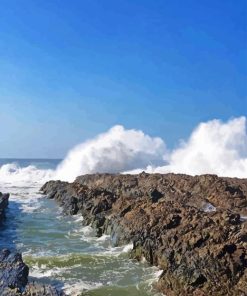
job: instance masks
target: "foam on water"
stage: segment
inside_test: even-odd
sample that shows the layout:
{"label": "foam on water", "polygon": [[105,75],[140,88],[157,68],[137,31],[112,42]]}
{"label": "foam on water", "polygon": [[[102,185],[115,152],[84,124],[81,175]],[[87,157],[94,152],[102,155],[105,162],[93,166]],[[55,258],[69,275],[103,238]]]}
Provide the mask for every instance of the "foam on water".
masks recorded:
{"label": "foam on water", "polygon": [[[51,278],[55,278],[60,281],[65,282],[64,288],[66,292],[72,292],[68,287],[73,287],[73,291],[81,292],[84,290],[91,290],[98,289],[100,286],[105,287],[115,287],[113,286],[125,287],[128,292],[128,285],[131,287],[135,286],[137,290],[145,291],[144,295],[153,295],[152,290],[152,283],[158,279],[160,272],[156,267],[152,267],[139,263],[135,263],[129,260],[124,256],[120,257],[110,256],[106,256],[103,254],[93,254],[95,255],[83,254],[71,254],[52,257],[34,257],[29,255],[24,256],[24,260],[31,266],[30,273],[32,277],[38,278],[44,281]],[[122,295],[129,295],[127,292]],[[104,294],[96,294],[99,295],[106,295]],[[141,280],[138,280],[140,276]]]}
{"label": "foam on water", "polygon": [[81,292],[87,290],[92,290],[96,289],[100,287],[102,287],[102,283],[98,282],[91,282],[79,281],[79,282],[72,284],[65,284],[63,289],[65,292],[66,293],[72,296],[76,296],[81,295]]}
{"label": "foam on water", "polygon": [[7,163],[9,164],[5,164],[0,167],[0,181],[1,185],[9,186],[22,187],[41,184],[50,179],[52,179],[52,174],[53,176],[54,171],[50,169],[39,169],[36,167],[32,165],[30,165],[26,167],[22,167],[16,163]]}
{"label": "foam on water", "polygon": [[[83,218],[81,215],[71,216],[64,216],[61,210],[53,200],[46,199],[39,191],[43,178],[23,178],[23,172],[34,172],[34,169],[21,171],[21,166],[14,165],[15,170],[8,170],[8,178],[0,179],[0,191],[11,193],[9,208],[7,214],[6,226],[0,234],[0,247],[6,247],[16,249],[22,252],[24,261],[30,266],[30,277],[44,283],[52,284],[63,289],[73,295],[79,295],[83,291],[90,290],[91,295],[108,295],[108,289],[116,291],[121,290],[127,295],[140,288],[142,295],[153,295],[149,286],[148,280],[153,279],[154,269],[145,264],[134,262],[128,259],[127,253],[133,248],[132,244],[125,246],[114,248],[111,244],[111,239],[109,235],[104,235],[100,238],[95,236],[95,231],[89,226],[82,226]],[[9,182],[11,173],[14,177],[14,182]],[[34,175],[43,177],[46,174],[36,174]],[[6,172],[6,166],[1,173]],[[141,288],[137,285],[141,281]]]}

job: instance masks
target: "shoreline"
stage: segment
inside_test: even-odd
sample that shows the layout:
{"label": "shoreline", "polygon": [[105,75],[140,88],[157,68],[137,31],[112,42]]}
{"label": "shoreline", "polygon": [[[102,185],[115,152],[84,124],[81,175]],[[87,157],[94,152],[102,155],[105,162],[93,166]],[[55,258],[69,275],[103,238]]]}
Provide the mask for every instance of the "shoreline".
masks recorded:
{"label": "shoreline", "polygon": [[[212,175],[191,176],[179,174],[149,174],[143,173],[136,175],[104,174],[96,174],[79,176],[73,183],[58,181],[49,181],[42,186],[41,191],[47,198],[55,200],[61,207],[66,215],[80,215],[82,225],[94,227],[97,236],[110,235],[112,245],[116,247],[131,244],[130,259],[141,261],[145,260],[152,266],[157,266],[161,271],[158,282],[153,284],[153,288],[167,296],[186,295],[200,296],[213,295],[221,296],[226,295],[241,296],[247,294],[247,179],[227,178],[222,178]],[[0,278],[4,279],[5,285],[0,284],[0,292],[5,296],[20,295],[26,296],[39,295],[53,295],[60,296],[65,294],[49,285],[28,282],[28,267],[22,260],[21,254],[1,249],[0,262]],[[4,212],[8,204],[9,194],[0,194],[0,220],[4,218]]]}

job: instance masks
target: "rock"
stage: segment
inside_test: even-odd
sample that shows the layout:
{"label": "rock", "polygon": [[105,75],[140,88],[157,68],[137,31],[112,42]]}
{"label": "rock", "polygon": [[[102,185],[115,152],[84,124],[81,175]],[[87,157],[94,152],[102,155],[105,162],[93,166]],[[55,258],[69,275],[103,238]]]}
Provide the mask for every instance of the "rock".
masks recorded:
{"label": "rock", "polygon": [[17,293],[21,293],[24,289],[28,281],[28,274],[29,270],[26,264],[22,261],[22,257],[21,254],[17,253],[11,253],[9,250],[5,249],[0,252],[0,295],[8,295],[14,292]]}
{"label": "rock", "polygon": [[6,207],[8,206],[9,194],[4,194],[0,192],[0,222],[4,219],[5,211]]}
{"label": "rock", "polygon": [[[149,174],[143,173],[138,175],[124,175],[102,174],[86,175],[78,177],[73,183],[54,181],[47,182],[41,189],[46,195],[55,199],[65,209],[68,214],[82,214],[84,219],[83,223],[95,228],[99,237],[104,233],[111,235],[113,245],[117,246],[125,243],[133,242],[131,257],[141,260],[144,256],[149,263],[160,267],[163,271],[156,287],[167,296],[176,295],[237,295],[247,295],[247,220],[242,218],[247,215],[247,179],[227,178],[220,178],[215,175],[190,176],[179,174]],[[211,210],[204,206],[212,205]]]}
{"label": "rock", "polygon": [[22,295],[25,296],[65,296],[65,294],[61,291],[57,290],[56,288],[49,285],[44,285],[36,283],[32,283],[27,285],[25,290]]}
{"label": "rock", "polygon": [[28,284],[28,277],[29,269],[27,265],[23,262],[22,257],[20,253],[13,253],[6,249],[0,250],[0,295],[3,296],[61,296],[65,296],[64,293],[49,285],[43,285],[36,283]]}

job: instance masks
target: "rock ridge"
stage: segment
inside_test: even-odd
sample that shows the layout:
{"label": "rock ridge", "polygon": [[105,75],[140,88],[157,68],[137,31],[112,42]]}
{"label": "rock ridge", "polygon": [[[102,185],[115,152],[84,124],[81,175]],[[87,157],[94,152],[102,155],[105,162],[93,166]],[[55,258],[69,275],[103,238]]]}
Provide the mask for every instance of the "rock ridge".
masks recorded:
{"label": "rock ridge", "polygon": [[113,246],[134,242],[131,257],[140,260],[144,257],[150,264],[158,266],[163,270],[156,287],[168,296],[179,295],[192,295],[196,296],[209,295],[240,295],[247,295],[247,179],[227,178],[221,178],[215,175],[190,176],[181,174],[148,174],[144,172],[138,175],[98,174],[80,176],[72,183],[57,181],[49,181],[41,189],[48,197],[56,200],[63,208],[65,213],[70,215],[81,214],[85,225],[90,225],[96,229],[98,237],[105,233],[111,235]]}

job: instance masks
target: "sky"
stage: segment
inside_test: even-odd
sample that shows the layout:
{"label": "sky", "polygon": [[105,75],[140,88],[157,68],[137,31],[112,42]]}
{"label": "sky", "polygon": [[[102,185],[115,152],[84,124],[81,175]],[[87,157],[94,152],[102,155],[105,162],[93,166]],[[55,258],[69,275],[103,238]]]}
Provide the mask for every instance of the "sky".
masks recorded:
{"label": "sky", "polygon": [[117,124],[141,130],[153,137],[161,137],[170,148],[176,147],[181,139],[188,138],[195,126],[201,122],[213,119],[228,120],[232,117],[247,116],[247,1],[219,0],[215,1],[141,0],[82,0],[49,0],[0,0],[0,158],[12,157],[17,158],[63,158],[71,147],[107,130]]}

